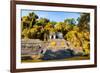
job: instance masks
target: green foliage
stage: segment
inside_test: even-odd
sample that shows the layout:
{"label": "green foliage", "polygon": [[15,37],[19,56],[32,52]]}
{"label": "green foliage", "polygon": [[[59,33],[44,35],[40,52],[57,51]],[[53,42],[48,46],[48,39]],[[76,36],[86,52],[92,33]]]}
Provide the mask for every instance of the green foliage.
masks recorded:
{"label": "green foliage", "polygon": [[55,25],[58,23],[54,21],[51,21],[50,24]]}
{"label": "green foliage", "polygon": [[36,23],[35,25],[41,26],[45,26],[49,21],[48,19],[44,18],[40,18]]}
{"label": "green foliage", "polygon": [[89,31],[90,29],[90,23],[89,25],[90,19],[90,14],[88,13],[82,13],[80,16],[80,18],[78,18],[78,23],[79,21],[78,26],[80,27],[80,31]]}
{"label": "green foliage", "polygon": [[74,18],[68,18],[63,21],[67,24],[73,24],[73,26],[76,22]]}

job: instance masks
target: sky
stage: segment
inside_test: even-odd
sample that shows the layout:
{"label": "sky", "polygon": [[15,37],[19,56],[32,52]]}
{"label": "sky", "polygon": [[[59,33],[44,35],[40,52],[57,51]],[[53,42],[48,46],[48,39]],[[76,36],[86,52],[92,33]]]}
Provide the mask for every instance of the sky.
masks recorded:
{"label": "sky", "polygon": [[78,12],[68,12],[54,11],[41,11],[35,10],[37,11],[31,10],[22,10],[21,13],[21,17],[26,16],[31,12],[33,12],[40,17],[38,18],[42,18],[41,17],[49,19],[51,21],[62,22],[67,18],[71,18],[78,19],[76,18],[80,17],[80,13]]}

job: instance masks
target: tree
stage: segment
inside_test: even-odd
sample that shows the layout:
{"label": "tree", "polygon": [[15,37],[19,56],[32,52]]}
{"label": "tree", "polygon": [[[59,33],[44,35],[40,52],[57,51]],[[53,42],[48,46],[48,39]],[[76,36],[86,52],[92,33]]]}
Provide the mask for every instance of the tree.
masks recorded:
{"label": "tree", "polygon": [[80,13],[80,18],[76,19],[78,20],[78,26],[79,26],[81,31],[89,31],[90,29],[90,14],[88,13],[82,13],[81,15]]}
{"label": "tree", "polygon": [[68,18],[64,20],[64,23],[67,24],[67,31],[69,31],[73,30],[73,27],[77,25],[75,25],[76,22],[74,18]]}
{"label": "tree", "polygon": [[55,31],[54,27],[50,22],[46,24],[44,28],[44,40],[50,39],[49,38],[50,33],[56,32]]}
{"label": "tree", "polygon": [[68,18],[63,21],[67,24],[73,24],[73,26],[76,22],[74,18]]}
{"label": "tree", "polygon": [[57,31],[61,32],[62,30],[63,24],[65,23],[61,22],[58,22],[55,26],[56,31]]}
{"label": "tree", "polygon": [[30,27],[34,27],[32,26],[36,23],[36,19],[38,19],[38,16],[33,12],[31,13],[29,13],[29,15]]}
{"label": "tree", "polygon": [[38,19],[38,20],[35,25],[42,26],[44,27],[49,21],[49,20],[45,18],[42,18]]}
{"label": "tree", "polygon": [[22,30],[27,29],[25,28],[29,28],[30,24],[30,21],[28,20],[28,16],[23,16],[21,19],[21,26]]}
{"label": "tree", "polygon": [[38,19],[38,17],[33,11],[31,14],[30,12],[28,16],[24,16],[21,18],[21,22],[22,30],[26,29],[27,28],[32,28],[35,23],[36,23],[36,19]]}
{"label": "tree", "polygon": [[23,30],[21,34],[21,37],[24,39],[28,39],[29,38],[30,30],[27,28]]}
{"label": "tree", "polygon": [[52,21],[49,23],[55,26],[57,23],[58,22]]}

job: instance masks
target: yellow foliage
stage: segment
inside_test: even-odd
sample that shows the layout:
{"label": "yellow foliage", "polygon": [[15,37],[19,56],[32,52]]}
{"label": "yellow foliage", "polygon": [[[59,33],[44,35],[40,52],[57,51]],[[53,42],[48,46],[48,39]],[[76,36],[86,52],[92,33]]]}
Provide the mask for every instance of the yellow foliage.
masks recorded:
{"label": "yellow foliage", "polygon": [[24,22],[28,20],[27,16],[23,16],[22,21]]}
{"label": "yellow foliage", "polygon": [[[89,49],[89,42],[91,42],[83,38],[85,38],[89,39],[89,33],[85,33],[84,35],[84,32],[79,32],[75,30],[71,30],[73,31],[70,31],[66,34],[64,38],[70,42],[71,44],[72,42],[73,47],[80,47],[80,46],[84,48],[82,49]],[[83,36],[86,35],[85,37]],[[76,35],[77,35],[77,36],[76,37]]]}
{"label": "yellow foliage", "polygon": [[83,45],[84,50],[85,49],[89,49],[90,48],[89,45],[90,44],[89,41],[84,40]]}
{"label": "yellow foliage", "polygon": [[73,29],[75,31],[79,31],[79,27],[78,26],[74,26]]}
{"label": "yellow foliage", "polygon": [[55,30],[52,25],[53,24],[48,23],[44,28],[44,30],[51,32],[55,32]]}
{"label": "yellow foliage", "polygon": [[61,30],[62,29],[62,25],[59,23],[57,23],[55,29],[57,30]]}
{"label": "yellow foliage", "polygon": [[52,46],[56,46],[56,42],[54,41],[53,41],[49,44]]}
{"label": "yellow foliage", "polygon": [[84,51],[85,54],[90,54],[90,50],[88,49],[84,49],[85,53]]}
{"label": "yellow foliage", "polygon": [[37,32],[37,28],[34,28],[30,29],[30,32],[33,33]]}
{"label": "yellow foliage", "polygon": [[84,32],[84,38],[88,40],[90,40],[90,33],[88,32]]}
{"label": "yellow foliage", "polygon": [[25,39],[28,38],[28,35],[30,31],[29,29],[25,29],[22,31],[22,35],[23,35]]}
{"label": "yellow foliage", "polygon": [[65,42],[62,41],[61,44],[62,46],[65,45]]}

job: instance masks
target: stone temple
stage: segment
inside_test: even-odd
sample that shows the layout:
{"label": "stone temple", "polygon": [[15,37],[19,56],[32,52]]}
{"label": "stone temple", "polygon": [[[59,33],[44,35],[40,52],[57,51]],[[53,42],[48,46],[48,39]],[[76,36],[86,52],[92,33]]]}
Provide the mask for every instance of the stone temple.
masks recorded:
{"label": "stone temple", "polygon": [[63,38],[63,34],[60,32],[56,32],[58,33],[52,33],[48,36],[50,37],[48,41],[48,43],[46,43],[45,48],[47,49],[51,49],[52,51],[56,51],[62,49],[68,49],[69,47],[69,43]]}
{"label": "stone temple", "polygon": [[49,39],[46,41],[42,41],[38,39],[27,39],[29,40],[22,39],[21,46],[22,44],[21,48],[22,47],[21,53],[23,60],[25,58],[25,54],[27,56],[29,56],[33,59],[41,59],[46,60],[57,59],[61,59],[74,56],[75,54],[75,52],[81,52],[82,54],[82,50],[76,51],[78,50],[75,50],[72,48],[70,43],[63,38],[63,34],[61,32],[53,33],[55,32],[49,34]]}

